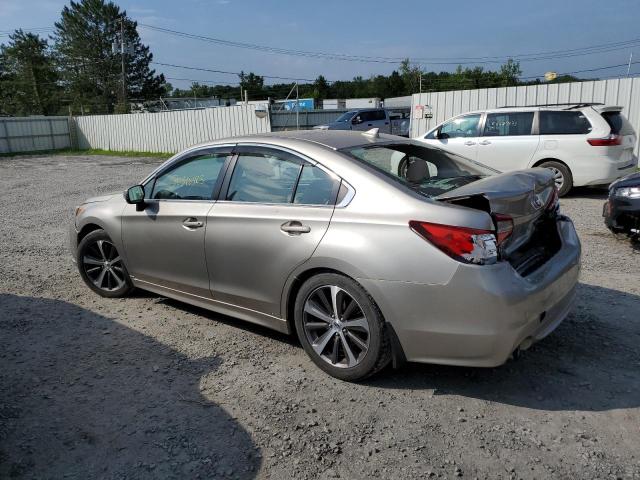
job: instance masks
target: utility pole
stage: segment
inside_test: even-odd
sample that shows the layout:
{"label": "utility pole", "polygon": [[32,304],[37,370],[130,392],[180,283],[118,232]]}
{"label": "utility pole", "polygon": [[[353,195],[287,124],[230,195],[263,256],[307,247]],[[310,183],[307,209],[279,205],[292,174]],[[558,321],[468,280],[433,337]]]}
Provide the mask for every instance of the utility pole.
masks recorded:
{"label": "utility pole", "polygon": [[630,55],[628,65],[627,73],[627,77],[629,77],[630,73],[630,69],[632,62],[633,52],[631,52]]}
{"label": "utility pole", "polygon": [[122,85],[123,107],[126,106],[127,101],[126,84],[125,59],[125,46],[124,23],[124,15],[120,19],[120,43],[121,63]]}
{"label": "utility pole", "polygon": [[422,93],[422,73],[420,70],[419,77],[419,93]]}
{"label": "utility pole", "polygon": [[295,85],[296,89],[296,130],[299,130],[299,96],[298,83],[297,80]]}

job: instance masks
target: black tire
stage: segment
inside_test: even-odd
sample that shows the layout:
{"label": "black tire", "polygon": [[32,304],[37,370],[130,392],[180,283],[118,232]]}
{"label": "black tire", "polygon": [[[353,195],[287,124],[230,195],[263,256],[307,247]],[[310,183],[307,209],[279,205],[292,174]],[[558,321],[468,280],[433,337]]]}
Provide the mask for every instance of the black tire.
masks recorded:
{"label": "black tire", "polygon": [[[87,234],[80,242],[77,249],[76,261],[81,276],[86,285],[96,293],[104,297],[111,298],[125,297],[134,288],[125,266],[113,242],[104,230],[98,229]],[[108,268],[95,263],[87,264],[88,259],[93,260],[117,260],[112,263],[108,263]],[[106,270],[100,283],[102,288],[96,285],[102,270]],[[117,279],[123,280],[121,285]]]}
{"label": "black tire", "polygon": [[[296,298],[294,314],[295,324],[299,340],[306,352],[317,366],[330,375],[336,378],[347,381],[357,381],[362,380],[374,374],[386,366],[391,361],[391,346],[384,319],[381,312],[372,298],[361,285],[346,276],[330,273],[317,275],[307,280],[302,286]],[[367,338],[368,346],[367,350],[360,353],[361,357],[354,366],[336,366],[315,351],[312,345],[309,331],[305,329],[305,317],[305,305],[313,294],[324,288],[330,288],[336,285],[341,291],[345,302],[355,300],[359,312],[363,314],[368,326]],[[348,332],[348,320],[341,318],[344,322],[344,333],[352,338],[352,333]],[[342,336],[336,333],[337,338]],[[335,343],[340,343],[338,338]],[[342,311],[346,312],[347,308]]]}
{"label": "black tire", "polygon": [[562,176],[562,184],[559,188],[558,192],[560,197],[564,197],[573,187],[573,180],[571,172],[567,166],[560,162],[554,161],[546,161],[537,166],[544,168],[547,168],[551,170],[556,174],[559,172]]}

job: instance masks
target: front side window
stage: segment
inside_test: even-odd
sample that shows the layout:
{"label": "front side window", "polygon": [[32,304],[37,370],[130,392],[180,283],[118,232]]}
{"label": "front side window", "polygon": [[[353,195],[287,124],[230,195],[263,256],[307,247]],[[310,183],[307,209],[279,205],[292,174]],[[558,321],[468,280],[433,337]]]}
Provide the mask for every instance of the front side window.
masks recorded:
{"label": "front side window", "polygon": [[335,121],[336,122],[349,122],[354,117],[357,112],[353,111],[348,111],[339,116]]}
{"label": "front side window", "polygon": [[293,155],[278,151],[256,151],[254,152],[240,153],[235,166],[228,188],[226,200],[237,202],[272,203],[292,203],[295,189],[303,165],[302,161]]}
{"label": "front side window", "polygon": [[421,146],[411,143],[401,143],[384,145],[362,146],[343,150],[341,151],[397,182],[427,197],[433,197],[475,181],[481,178],[498,173],[494,170],[479,163],[444,151],[440,149]]}
{"label": "front side window", "polygon": [[531,135],[534,113],[532,112],[500,112],[487,114],[483,136],[514,136]]}
{"label": "front side window", "polygon": [[592,131],[592,126],[584,115],[578,111],[540,111],[539,129],[540,135],[554,135],[577,134],[586,134]]}
{"label": "front side window", "polygon": [[[155,181],[150,198],[155,199],[200,200],[211,200],[222,168],[230,153],[206,153],[189,158],[170,170],[159,175]],[[147,189],[145,185],[145,193],[148,194]]]}
{"label": "front side window", "polygon": [[478,126],[481,116],[480,114],[474,114],[455,118],[447,123],[443,124],[439,131],[441,138],[476,137],[477,136]]}

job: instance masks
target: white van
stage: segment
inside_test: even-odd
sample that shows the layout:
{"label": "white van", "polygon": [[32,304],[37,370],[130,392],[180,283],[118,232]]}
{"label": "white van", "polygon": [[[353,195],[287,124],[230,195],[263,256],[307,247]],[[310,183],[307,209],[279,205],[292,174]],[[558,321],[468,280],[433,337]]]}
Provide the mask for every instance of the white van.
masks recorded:
{"label": "white van", "polygon": [[633,153],[636,142],[636,135],[631,125],[621,113],[622,107],[583,103],[576,104],[523,107],[506,107],[497,109],[470,112],[448,120],[415,140],[435,145],[487,165],[503,172],[533,167],[547,167],[554,172],[560,195],[564,195],[574,186],[605,185],[634,171],[638,164],[638,159]]}

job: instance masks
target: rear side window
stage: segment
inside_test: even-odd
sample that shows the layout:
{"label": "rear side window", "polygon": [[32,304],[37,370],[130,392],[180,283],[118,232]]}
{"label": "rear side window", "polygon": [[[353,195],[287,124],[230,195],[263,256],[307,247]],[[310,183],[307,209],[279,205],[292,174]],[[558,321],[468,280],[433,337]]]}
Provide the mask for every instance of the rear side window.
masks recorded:
{"label": "rear side window", "polygon": [[631,135],[635,133],[632,126],[624,116],[620,112],[616,111],[611,112],[603,112],[602,116],[607,122],[611,128],[611,134],[627,135]]}
{"label": "rear side window", "polygon": [[540,135],[554,135],[577,134],[586,134],[592,131],[592,127],[587,118],[580,111],[540,111],[539,128]]}
{"label": "rear side window", "polygon": [[226,200],[237,202],[276,203],[292,203],[296,184],[302,168],[302,162],[284,152],[272,153],[241,153],[238,158],[229,185]]}
{"label": "rear side window", "polygon": [[384,110],[377,110],[373,112],[374,116],[374,120],[385,120],[386,118],[386,114]]}
{"label": "rear side window", "polygon": [[514,136],[531,135],[534,112],[500,112],[487,114],[483,136]]}
{"label": "rear side window", "polygon": [[334,203],[336,181],[332,177],[320,168],[310,164],[305,164],[299,179],[295,194],[293,203],[297,204],[314,205],[330,205]]}

